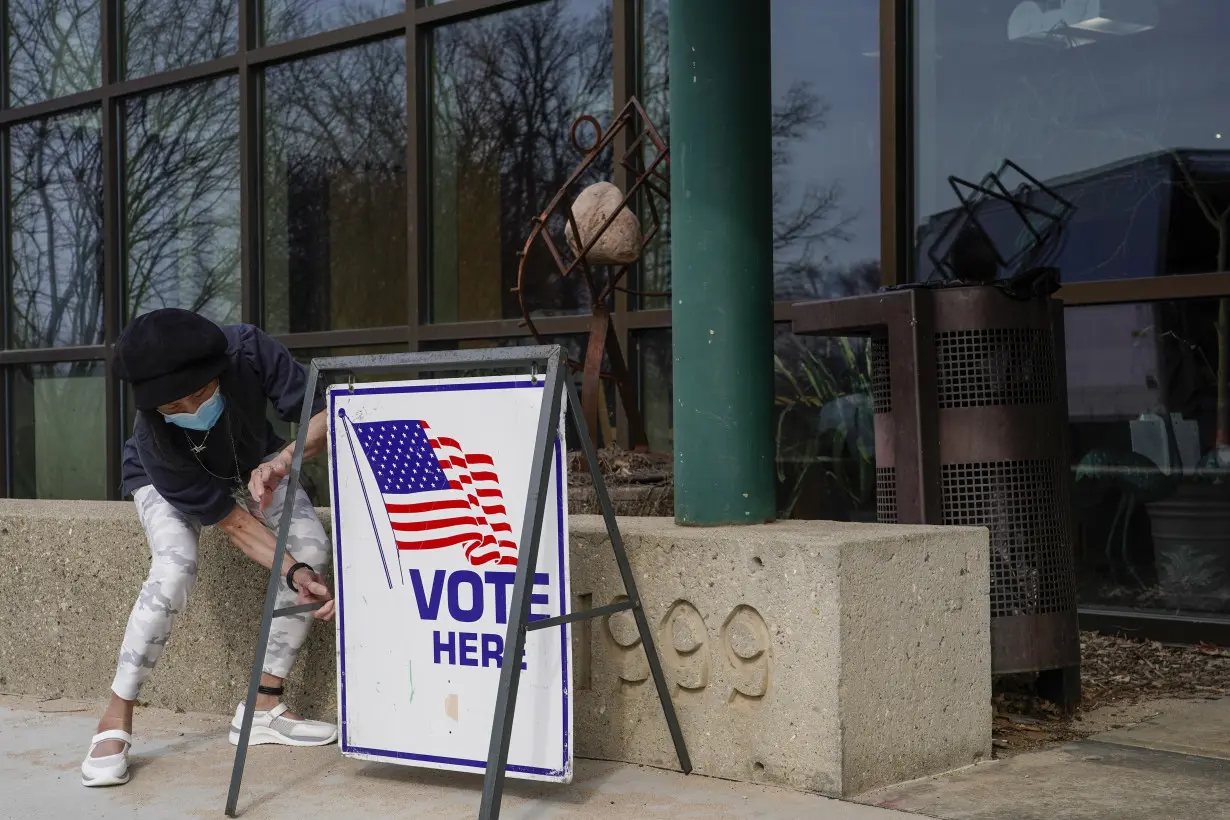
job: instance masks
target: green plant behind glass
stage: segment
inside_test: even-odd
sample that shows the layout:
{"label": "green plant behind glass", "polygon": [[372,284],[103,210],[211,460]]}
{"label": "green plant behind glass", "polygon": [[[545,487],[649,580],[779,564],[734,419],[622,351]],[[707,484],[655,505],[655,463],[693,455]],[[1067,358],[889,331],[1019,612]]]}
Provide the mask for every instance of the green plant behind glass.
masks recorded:
{"label": "green plant behind glass", "polygon": [[[789,518],[798,502],[811,469],[823,463],[824,474],[857,511],[871,508],[874,502],[874,434],[871,389],[870,344],[845,337],[812,341],[815,349],[792,335],[788,349],[774,356],[777,388],[776,463],[778,481],[789,488],[782,515]],[[786,466],[792,463],[801,465],[791,479]],[[791,435],[802,429],[803,435]]]}

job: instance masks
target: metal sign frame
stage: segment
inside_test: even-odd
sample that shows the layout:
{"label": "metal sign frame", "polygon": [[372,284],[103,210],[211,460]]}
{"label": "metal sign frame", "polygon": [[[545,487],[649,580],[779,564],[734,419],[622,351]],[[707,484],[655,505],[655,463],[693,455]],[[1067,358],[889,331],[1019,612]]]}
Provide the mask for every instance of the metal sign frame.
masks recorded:
{"label": "metal sign frame", "polygon": [[[633,614],[682,772],[691,773],[691,762],[617,523],[579,398],[560,345],[470,350],[317,358],[310,365],[287,491],[292,496],[299,487],[303,453],[313,405],[307,397],[313,397],[321,374],[343,372],[353,378],[354,374],[465,370],[470,368],[529,369],[537,376],[541,367],[545,383],[537,430],[518,560],[505,641],[506,657],[521,657],[528,632],[631,610]],[[567,415],[580,439],[628,600],[529,623],[531,570],[537,562],[554,443],[565,394],[569,405]],[[286,552],[291,516],[285,514],[279,523],[275,553],[271,570],[225,810],[226,816],[235,817],[251,732],[258,687],[273,619],[318,609],[317,603],[274,609],[281,576],[279,569]],[[502,664],[478,820],[495,820],[500,814],[521,669],[519,662]]]}

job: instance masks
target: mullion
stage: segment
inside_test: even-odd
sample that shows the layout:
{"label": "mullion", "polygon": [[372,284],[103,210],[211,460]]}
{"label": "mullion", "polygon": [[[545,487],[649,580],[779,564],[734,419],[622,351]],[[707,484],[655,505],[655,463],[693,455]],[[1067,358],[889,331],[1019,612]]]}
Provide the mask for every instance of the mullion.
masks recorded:
{"label": "mullion", "polygon": [[[612,39],[613,55],[612,112],[620,112],[632,96],[637,96],[637,50],[635,46],[638,29],[635,18],[641,5],[635,0],[612,0]],[[618,160],[629,150],[636,129],[644,127],[635,116],[629,126],[619,133],[612,146],[615,183],[620,190],[628,191],[633,181],[626,166]],[[625,360],[629,360],[629,335],[627,320],[630,306],[628,293],[622,289],[613,292],[613,315],[615,339]],[[615,423],[619,446],[630,449],[633,443],[629,438],[630,427],[627,420],[627,411],[621,400],[615,400],[616,416]],[[625,276],[625,286],[631,285],[630,279],[636,269],[635,265]],[[640,218],[639,211],[634,207],[632,212]],[[599,412],[607,412],[603,406]]]}
{"label": "mullion", "polygon": [[[454,23],[477,17],[512,10],[542,2],[542,0],[450,0],[448,2],[432,6],[417,6],[412,12],[415,27],[424,27]],[[416,0],[409,0],[408,6]]]}
{"label": "mullion", "polygon": [[261,128],[260,75],[252,70],[249,60],[250,51],[258,44],[261,12],[259,0],[239,0],[238,58],[239,62],[238,74],[240,114],[239,135],[240,167],[240,204],[241,318],[244,322],[264,326],[260,279],[261,237],[263,226],[261,203],[263,166]]}
{"label": "mullion", "polygon": [[413,0],[408,0],[406,9],[407,31],[405,42],[407,142],[406,162],[408,207],[407,244],[408,312],[408,349],[413,352],[419,350],[420,329],[423,322],[423,306],[431,302],[427,284],[429,277],[429,235],[431,201],[428,162],[430,147],[428,116],[431,77],[429,63],[430,46],[429,31],[422,30],[412,22],[414,13]]}
{"label": "mullion", "polygon": [[1058,296],[1066,305],[1079,306],[1167,301],[1207,298],[1217,298],[1230,295],[1230,272],[1210,272],[1206,273],[1137,277],[1128,279],[1108,280],[1062,284]]}
{"label": "mullion", "polygon": [[[101,79],[103,95],[101,99],[102,128],[101,141],[103,169],[103,337],[104,349],[109,352],[118,335],[122,318],[123,285],[123,234],[121,156],[121,102],[109,93],[119,79],[121,69],[123,0],[103,0],[101,25],[102,53]],[[118,500],[121,480],[122,418],[120,403],[121,390],[111,357],[107,354],[104,365],[106,486],[108,499]]]}
{"label": "mullion", "polygon": [[[329,53],[364,44],[403,36],[407,30],[407,16],[403,12],[340,28],[329,30],[291,41],[266,45],[256,44],[247,53],[246,62],[252,66],[266,67],[308,57]],[[253,21],[253,31],[261,29],[261,19]]]}

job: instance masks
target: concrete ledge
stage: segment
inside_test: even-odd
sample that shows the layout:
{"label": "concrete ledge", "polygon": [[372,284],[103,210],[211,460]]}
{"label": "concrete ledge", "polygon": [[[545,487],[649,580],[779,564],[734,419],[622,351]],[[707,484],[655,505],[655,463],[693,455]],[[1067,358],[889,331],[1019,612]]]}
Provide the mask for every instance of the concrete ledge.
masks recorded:
{"label": "concrete ledge", "polygon": [[[621,527],[692,754],[697,772],[732,779],[770,782],[831,795],[846,796],[989,759],[991,735],[988,544],[986,530],[819,522],[784,522],[769,526],[711,529],[682,528],[658,519],[625,519]],[[578,753],[587,756],[673,767],[674,756],[630,614],[625,613],[577,629]],[[599,521],[577,521],[572,528],[573,590],[585,604],[603,605],[620,599],[623,588]]]}
{"label": "concrete ledge", "polygon": [[[0,691],[49,697],[92,698],[107,697],[129,613],[149,569],[150,553],[132,503],[0,501]],[[216,528],[208,528],[201,539],[198,581],[185,612],[177,619],[168,647],[140,696],[142,702],[175,710],[230,713],[245,694],[269,572],[247,560]],[[289,690],[301,708],[315,715],[336,714],[333,628],[316,625],[296,667]]]}
{"label": "concrete ledge", "polygon": [[[698,773],[845,796],[989,759],[991,722],[987,535],[985,530],[809,522],[717,529],[677,528],[670,520],[629,518],[620,521]],[[0,692],[92,699],[107,694],[128,612],[148,568],[148,549],[131,504],[0,501]],[[230,712],[244,692],[267,575],[209,530],[202,542],[198,587],[141,699],[153,705],[189,711]],[[575,627],[578,755],[674,767],[673,752],[630,616],[624,614]],[[617,600],[622,590],[600,518],[576,515],[571,521],[575,606],[596,606]],[[294,702],[311,714],[335,712],[333,630],[317,626],[292,680]]]}

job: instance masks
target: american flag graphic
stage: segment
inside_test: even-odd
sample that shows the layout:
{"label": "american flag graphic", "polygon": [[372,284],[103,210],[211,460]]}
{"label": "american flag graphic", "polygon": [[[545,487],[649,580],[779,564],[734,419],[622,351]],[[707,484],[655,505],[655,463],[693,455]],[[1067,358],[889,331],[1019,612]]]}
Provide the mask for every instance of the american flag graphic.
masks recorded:
{"label": "american flag graphic", "polygon": [[348,421],[376,479],[400,551],[462,547],[471,565],[517,565],[516,549],[493,459],[488,455],[466,452],[455,439],[434,435],[426,421],[412,420],[354,423]]}

